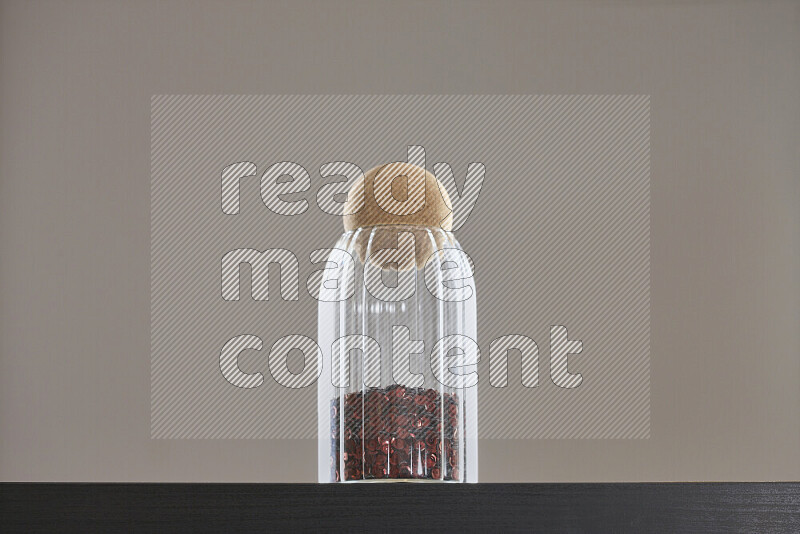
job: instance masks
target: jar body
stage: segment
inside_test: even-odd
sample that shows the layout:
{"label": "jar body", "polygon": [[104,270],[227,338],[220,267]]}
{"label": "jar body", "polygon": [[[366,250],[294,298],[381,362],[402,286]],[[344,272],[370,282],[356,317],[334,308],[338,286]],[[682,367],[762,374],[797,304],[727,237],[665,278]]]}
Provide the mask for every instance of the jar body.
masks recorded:
{"label": "jar body", "polygon": [[477,336],[476,297],[471,263],[451,233],[435,228],[403,226],[377,226],[346,232],[336,244],[323,271],[319,298],[318,339],[325,360],[318,384],[318,478],[320,482],[396,481],[477,482]]}

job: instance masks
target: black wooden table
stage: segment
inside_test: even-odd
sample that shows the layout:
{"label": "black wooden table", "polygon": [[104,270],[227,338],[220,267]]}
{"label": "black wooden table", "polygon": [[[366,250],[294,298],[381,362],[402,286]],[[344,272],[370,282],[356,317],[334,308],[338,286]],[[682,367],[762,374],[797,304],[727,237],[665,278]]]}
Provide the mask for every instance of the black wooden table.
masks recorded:
{"label": "black wooden table", "polygon": [[397,483],[352,485],[270,484],[20,484],[0,484],[0,532],[245,532],[298,531],[442,532],[457,531],[484,532],[537,531],[576,532],[800,532],[800,483],[576,484],[506,484],[446,485]]}

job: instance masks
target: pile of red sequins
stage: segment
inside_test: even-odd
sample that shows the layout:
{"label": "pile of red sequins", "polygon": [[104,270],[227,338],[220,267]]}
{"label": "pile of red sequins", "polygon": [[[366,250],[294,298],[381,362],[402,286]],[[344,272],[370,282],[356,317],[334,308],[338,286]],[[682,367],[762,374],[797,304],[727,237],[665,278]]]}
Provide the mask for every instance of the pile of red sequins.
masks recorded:
{"label": "pile of red sequins", "polygon": [[[415,479],[459,480],[459,453],[458,449],[459,429],[458,399],[455,393],[440,393],[434,389],[410,388],[394,385],[389,388],[350,393],[332,401],[331,412],[332,443],[331,458],[331,480]],[[340,476],[340,453],[344,475]]]}

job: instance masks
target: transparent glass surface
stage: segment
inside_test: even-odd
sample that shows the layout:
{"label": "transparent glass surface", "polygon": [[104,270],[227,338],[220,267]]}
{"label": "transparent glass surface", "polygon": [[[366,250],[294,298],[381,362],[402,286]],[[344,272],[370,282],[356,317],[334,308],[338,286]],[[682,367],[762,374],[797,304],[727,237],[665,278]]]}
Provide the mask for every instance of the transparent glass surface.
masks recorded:
{"label": "transparent glass surface", "polygon": [[[318,383],[318,481],[322,482],[410,481],[423,482],[477,482],[477,386],[470,383],[476,380],[476,352],[468,349],[473,344],[477,350],[476,297],[471,264],[452,234],[441,229],[406,226],[379,226],[354,230],[341,236],[330,255],[321,282],[318,322],[318,340],[324,356],[323,370]],[[380,290],[377,275],[385,286],[395,289]]]}

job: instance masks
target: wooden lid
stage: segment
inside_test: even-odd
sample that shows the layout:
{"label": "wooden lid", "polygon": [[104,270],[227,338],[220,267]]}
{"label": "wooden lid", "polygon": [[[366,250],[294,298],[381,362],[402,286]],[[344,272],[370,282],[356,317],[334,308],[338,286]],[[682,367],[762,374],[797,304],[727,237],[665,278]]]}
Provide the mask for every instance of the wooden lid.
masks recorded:
{"label": "wooden lid", "polygon": [[433,174],[418,166],[404,162],[398,162],[378,166],[366,172],[364,178],[354,183],[348,194],[348,199],[344,206],[344,229],[349,231],[357,228],[386,225],[407,225],[429,227],[439,227],[446,231],[452,231],[453,219],[452,203],[445,189]]}

